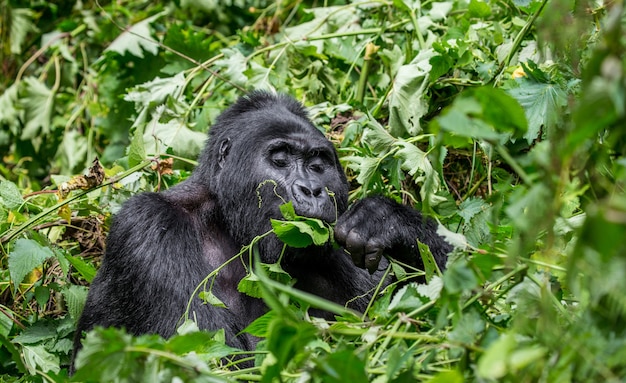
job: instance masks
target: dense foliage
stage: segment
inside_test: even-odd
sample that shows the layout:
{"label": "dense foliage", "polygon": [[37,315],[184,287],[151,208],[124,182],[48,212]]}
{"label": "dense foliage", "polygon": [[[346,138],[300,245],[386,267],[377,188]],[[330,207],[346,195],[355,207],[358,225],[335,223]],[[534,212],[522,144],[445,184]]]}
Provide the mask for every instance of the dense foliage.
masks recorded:
{"label": "dense foliage", "polygon": [[[255,367],[241,368],[220,332],[200,332],[188,321],[174,338],[132,337],[117,329],[98,330],[88,335],[75,379],[86,381],[227,381],[234,380],[359,382],[466,381],[545,382],[594,381],[619,382],[626,378],[626,150],[626,19],[622,1],[514,0],[380,0],[364,1],[246,0],[159,2],[136,0],[101,2],[0,0],[0,241],[0,381],[65,381],[75,325],[100,260],[111,217],[128,197],[140,191],[165,189],[188,176],[215,115],[246,91],[264,87],[291,94],[308,105],[316,123],[338,147],[353,187],[352,198],[383,192],[439,219],[458,248],[442,276],[427,264],[426,284],[411,283],[382,290],[363,316],[289,288],[277,265],[265,265],[240,284],[242,291],[261,296],[272,310],[248,330],[266,338],[255,355]],[[321,321],[305,314],[310,305],[338,313],[336,322]],[[221,304],[205,285],[198,288],[206,304]],[[389,271],[401,279],[416,273],[393,263]]]}

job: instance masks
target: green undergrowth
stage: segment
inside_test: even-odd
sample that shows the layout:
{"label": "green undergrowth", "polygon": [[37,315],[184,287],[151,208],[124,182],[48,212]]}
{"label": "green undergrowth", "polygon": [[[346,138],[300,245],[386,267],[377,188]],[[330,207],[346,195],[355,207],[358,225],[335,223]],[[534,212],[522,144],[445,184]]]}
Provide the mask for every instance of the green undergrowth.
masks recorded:
{"label": "green undergrowth", "polygon": [[[126,199],[140,192],[167,189],[188,177],[215,117],[239,96],[253,89],[271,89],[293,95],[307,106],[315,123],[336,146],[351,184],[351,200],[382,193],[440,220],[443,235],[456,246],[445,272],[438,273],[426,246],[419,244],[426,270],[414,270],[393,261],[386,272],[403,281],[419,275],[426,280],[378,287],[366,313],[358,313],[291,288],[291,277],[277,264],[261,264],[252,244],[233,257],[252,260],[249,275],[239,283],[240,291],[264,299],[270,311],[245,330],[264,339],[255,352],[245,353],[226,346],[223,332],[199,331],[190,317],[170,340],[151,335],[133,337],[118,329],[98,329],[87,335],[74,380],[99,381],[464,382],[620,382],[626,379],[626,198],[626,76],[626,19],[622,1],[510,0],[493,1],[471,0],[431,1],[408,0],[338,1],[250,0],[162,2],[135,1],[101,2],[35,2],[0,0],[0,244],[0,382],[66,382],[75,326],[100,261],[111,219]],[[273,222],[273,229],[293,247],[331,240],[332,229],[319,222],[303,219],[285,207],[285,221]],[[211,291],[213,274],[196,291],[207,304],[224,305]],[[320,308],[336,314],[332,322],[310,316],[308,308]]]}

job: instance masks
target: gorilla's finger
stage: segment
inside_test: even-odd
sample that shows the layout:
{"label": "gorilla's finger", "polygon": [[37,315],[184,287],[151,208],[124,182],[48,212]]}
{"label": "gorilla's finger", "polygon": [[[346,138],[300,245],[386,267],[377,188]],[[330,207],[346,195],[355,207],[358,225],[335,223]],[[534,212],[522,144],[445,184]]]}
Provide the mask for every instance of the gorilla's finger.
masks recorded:
{"label": "gorilla's finger", "polygon": [[348,234],[346,241],[345,248],[350,254],[355,265],[359,267],[364,268],[364,260],[365,246],[366,242],[362,236],[357,231],[353,230]]}
{"label": "gorilla's finger", "polygon": [[367,252],[364,257],[364,265],[370,274],[373,274],[378,268],[383,252],[382,248],[376,248],[371,251]]}

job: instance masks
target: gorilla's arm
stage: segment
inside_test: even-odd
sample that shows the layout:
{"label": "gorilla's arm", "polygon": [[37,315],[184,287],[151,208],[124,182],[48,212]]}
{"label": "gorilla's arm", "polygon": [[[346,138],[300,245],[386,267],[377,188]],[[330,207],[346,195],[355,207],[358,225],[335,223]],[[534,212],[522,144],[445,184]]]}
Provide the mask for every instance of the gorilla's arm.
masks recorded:
{"label": "gorilla's arm", "polygon": [[[174,203],[165,193],[144,193],[129,199],[115,218],[107,242],[107,250],[100,270],[91,287],[85,309],[78,326],[79,333],[88,330],[97,325],[123,327],[132,334],[157,333],[167,338],[173,334],[194,289],[210,270],[207,260],[203,257],[202,236],[195,218],[183,207]],[[208,306],[195,305],[192,309],[206,311]],[[207,314],[198,316],[208,324],[210,319]]]}
{"label": "gorilla's arm", "polygon": [[417,244],[417,240],[428,245],[439,267],[444,270],[448,252],[452,251],[452,246],[443,240],[437,233],[437,226],[436,222],[421,215],[418,211],[381,196],[367,198],[356,202],[347,212],[340,216],[335,227],[335,238],[350,254],[356,266],[367,269],[371,274],[377,269],[383,253],[387,254],[401,261],[414,266],[424,267]]}

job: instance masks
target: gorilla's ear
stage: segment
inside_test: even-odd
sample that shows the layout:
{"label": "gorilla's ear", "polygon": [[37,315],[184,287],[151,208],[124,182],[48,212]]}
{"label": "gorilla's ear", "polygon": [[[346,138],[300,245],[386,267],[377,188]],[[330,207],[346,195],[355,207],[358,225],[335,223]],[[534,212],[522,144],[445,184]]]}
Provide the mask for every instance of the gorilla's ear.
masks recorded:
{"label": "gorilla's ear", "polygon": [[218,163],[221,169],[222,167],[223,169],[223,165],[226,158],[230,150],[231,144],[230,140],[231,139],[227,138],[221,142],[219,149]]}

